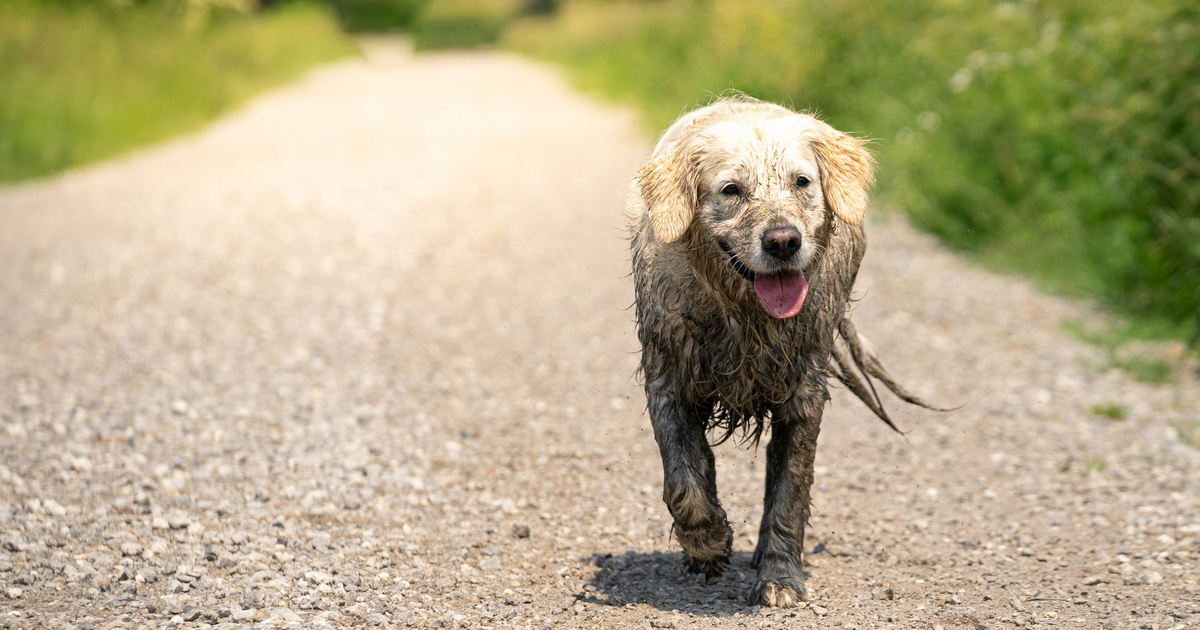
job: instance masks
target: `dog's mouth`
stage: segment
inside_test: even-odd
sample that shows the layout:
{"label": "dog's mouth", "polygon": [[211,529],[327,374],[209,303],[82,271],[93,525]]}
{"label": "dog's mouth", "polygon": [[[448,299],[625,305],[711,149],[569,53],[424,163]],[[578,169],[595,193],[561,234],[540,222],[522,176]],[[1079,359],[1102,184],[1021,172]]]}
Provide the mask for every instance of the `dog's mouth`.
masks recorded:
{"label": "dog's mouth", "polygon": [[770,273],[757,273],[746,266],[732,249],[723,242],[719,244],[729,257],[731,265],[738,274],[754,284],[755,293],[772,317],[783,319],[793,317],[801,310],[808,291],[808,283],[802,270],[792,270],[786,269]]}

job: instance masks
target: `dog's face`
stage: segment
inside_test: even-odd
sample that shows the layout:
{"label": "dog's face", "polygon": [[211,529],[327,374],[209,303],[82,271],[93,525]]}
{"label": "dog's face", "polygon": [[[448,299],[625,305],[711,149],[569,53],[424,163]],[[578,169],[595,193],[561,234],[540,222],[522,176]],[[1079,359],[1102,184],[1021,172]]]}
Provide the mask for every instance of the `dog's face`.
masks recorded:
{"label": "dog's face", "polygon": [[663,242],[673,242],[691,230],[696,246],[705,248],[710,255],[724,259],[729,268],[753,284],[755,294],[772,317],[787,318],[800,312],[809,287],[805,274],[819,259],[832,221],[861,225],[866,204],[866,190],[871,180],[871,161],[861,142],[811,117],[761,102],[713,105],[683,118],[667,132],[650,163],[639,172],[639,181],[654,231]]}

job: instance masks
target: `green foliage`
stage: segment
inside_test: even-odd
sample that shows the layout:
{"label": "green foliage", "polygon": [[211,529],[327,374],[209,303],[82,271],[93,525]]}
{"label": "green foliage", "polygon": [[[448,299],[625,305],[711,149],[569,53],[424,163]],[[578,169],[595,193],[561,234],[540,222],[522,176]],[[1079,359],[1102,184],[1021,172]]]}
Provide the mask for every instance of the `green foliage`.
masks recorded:
{"label": "green foliage", "polygon": [[678,0],[642,1],[581,0],[563,5],[555,19],[524,20],[510,29],[505,42],[512,47],[570,65],[583,85],[630,100],[644,110],[650,126],[660,129],[682,111],[730,88],[822,113],[832,125],[874,138],[880,164],[880,205],[902,207],[918,225],[991,265],[1031,274],[1052,290],[1099,299],[1117,311],[1170,329],[1172,336],[1200,335],[1200,83],[1200,11],[1191,0],[1023,1],[986,4],[957,0],[922,0],[900,3],[881,0]]}
{"label": "green foliage", "polygon": [[422,49],[470,48],[495,44],[500,38],[510,22],[522,8],[518,0],[432,0],[412,26],[416,47]]}
{"label": "green foliage", "polygon": [[43,175],[119,153],[130,148],[196,128],[259,91],[291,79],[317,63],[352,53],[353,45],[339,31],[328,6],[289,2],[257,15],[239,2],[98,2],[12,0],[0,2],[0,181],[11,181]]}
{"label": "green foliage", "polygon": [[385,31],[411,28],[414,22],[428,0],[333,0],[339,9],[345,29],[352,32],[375,31]]}

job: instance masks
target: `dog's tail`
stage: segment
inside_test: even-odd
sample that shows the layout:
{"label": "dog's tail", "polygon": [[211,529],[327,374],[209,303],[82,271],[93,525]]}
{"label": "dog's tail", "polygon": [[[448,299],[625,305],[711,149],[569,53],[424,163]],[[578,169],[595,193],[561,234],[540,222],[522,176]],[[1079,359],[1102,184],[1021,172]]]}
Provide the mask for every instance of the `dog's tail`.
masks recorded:
{"label": "dog's tail", "polygon": [[836,364],[830,367],[834,377],[842,383],[874,413],[896,432],[903,434],[891,419],[884,407],[871,378],[876,378],[898,397],[911,404],[938,411],[951,411],[952,409],[936,407],[909,392],[894,379],[883,366],[874,348],[867,338],[858,333],[848,314],[842,320],[839,329],[839,338],[835,340],[833,353]]}

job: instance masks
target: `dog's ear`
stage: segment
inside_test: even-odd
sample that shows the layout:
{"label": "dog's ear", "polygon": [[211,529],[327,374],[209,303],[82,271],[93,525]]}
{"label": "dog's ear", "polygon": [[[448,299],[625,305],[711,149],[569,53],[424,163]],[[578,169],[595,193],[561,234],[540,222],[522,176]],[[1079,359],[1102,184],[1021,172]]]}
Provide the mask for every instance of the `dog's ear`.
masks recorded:
{"label": "dog's ear", "polygon": [[696,172],[697,166],[694,152],[686,138],[678,141],[654,155],[650,161],[637,172],[637,179],[643,201],[649,210],[651,223],[655,233],[661,241],[669,243],[679,239],[686,231],[693,218],[697,201],[698,185]]}
{"label": "dog's ear", "polygon": [[865,147],[865,141],[840,132],[821,122],[821,131],[813,141],[825,199],[830,208],[838,218],[852,225],[862,225],[868,203],[868,189],[873,181],[873,159]]}

